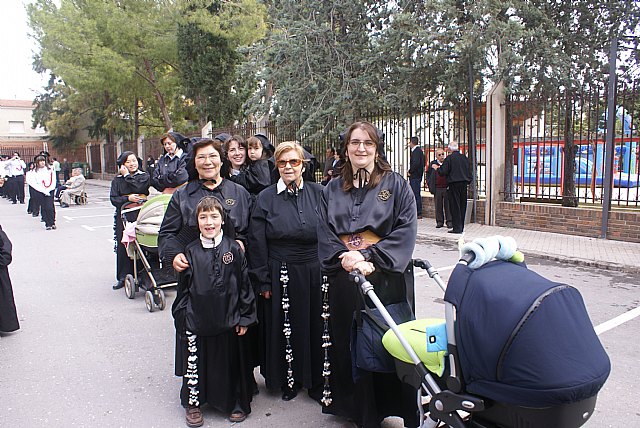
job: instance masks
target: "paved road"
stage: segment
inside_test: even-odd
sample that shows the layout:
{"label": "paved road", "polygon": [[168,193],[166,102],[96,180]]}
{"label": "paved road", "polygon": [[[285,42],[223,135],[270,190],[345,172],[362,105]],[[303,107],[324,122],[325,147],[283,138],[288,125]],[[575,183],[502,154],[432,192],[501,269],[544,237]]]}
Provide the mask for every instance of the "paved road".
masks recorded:
{"label": "paved road", "polygon": [[[113,210],[108,201],[108,188],[89,186],[90,205],[58,210],[58,231],[45,231],[41,223],[25,214],[24,207],[0,200],[0,222],[14,243],[14,261],[10,268],[22,328],[18,333],[0,336],[0,427],[184,427],[184,418],[178,397],[180,379],[173,375],[173,326],[170,310],[148,313],[140,293],[135,300],[127,300],[122,290],[113,291],[115,258],[112,249]],[[638,346],[634,339],[640,331],[640,317],[603,332],[600,336],[612,359],[613,373],[600,395],[595,414],[585,427],[617,427],[640,426],[640,415],[635,404],[634,380],[640,370],[637,358]],[[529,258],[531,268],[554,280],[575,285],[582,293],[595,326],[599,326],[640,305],[640,276]],[[271,426],[286,427],[301,426],[336,428],[350,426],[336,418],[322,415],[318,406],[303,395],[288,403],[281,401],[278,394],[269,394],[261,384],[261,392],[253,404],[253,414],[241,425],[247,428]],[[443,316],[442,294],[431,279],[419,272],[417,278],[417,316]],[[457,254],[450,244],[420,241],[414,256],[428,259],[439,269],[446,281]],[[206,409],[205,427],[223,427],[232,425],[221,415]],[[385,420],[385,428],[402,426],[398,420]],[[168,303],[172,303],[174,292],[168,292]]]}

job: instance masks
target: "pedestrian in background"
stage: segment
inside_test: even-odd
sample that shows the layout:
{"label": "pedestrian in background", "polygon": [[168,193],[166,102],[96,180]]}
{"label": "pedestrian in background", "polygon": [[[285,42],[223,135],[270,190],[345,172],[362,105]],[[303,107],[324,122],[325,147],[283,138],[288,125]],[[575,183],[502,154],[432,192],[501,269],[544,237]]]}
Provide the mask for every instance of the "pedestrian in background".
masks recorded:
{"label": "pedestrian in background", "polygon": [[433,166],[441,176],[447,177],[447,194],[453,226],[448,232],[458,234],[463,233],[466,212],[467,192],[467,187],[471,180],[471,172],[468,158],[459,151],[459,147],[457,141],[453,141],[448,144],[448,149],[450,153],[445,159],[441,166]]}
{"label": "pedestrian in background", "polygon": [[182,185],[188,181],[188,174],[186,168],[186,156],[184,152],[184,146],[182,140],[185,138],[179,133],[169,132],[160,137],[160,142],[163,146],[164,152],[160,157],[157,164],[152,172],[147,171],[151,177],[151,185],[160,192],[167,194],[172,194],[176,188]]}
{"label": "pedestrian in background", "polygon": [[8,190],[9,196],[13,204],[17,204],[18,200],[23,205],[25,202],[25,194],[24,189],[26,166],[25,162],[20,157],[19,152],[14,152],[12,157],[7,162],[5,167],[8,177]]}
{"label": "pedestrian in background", "polygon": [[52,167],[55,173],[56,184],[56,188],[60,186],[60,173],[62,169],[60,163],[55,156],[52,159]]}
{"label": "pedestrian in background", "polygon": [[51,230],[56,229],[55,220],[55,216],[54,197],[53,193],[56,188],[55,171],[47,162],[46,158],[42,155],[38,155],[34,160],[35,168],[29,176],[29,180],[28,185],[34,189],[33,195],[36,199],[36,203],[31,206],[34,213],[38,206],[42,217],[45,224],[46,230]]}
{"label": "pedestrian in background", "polygon": [[419,145],[419,138],[413,135],[410,139],[409,146],[411,151],[410,156],[410,166],[408,172],[409,183],[415,198],[418,219],[422,218],[422,208],[421,185],[425,167],[425,158],[423,150]]}
{"label": "pedestrian in background", "polygon": [[0,332],[13,332],[20,328],[15,305],[11,281],[9,276],[8,267],[12,260],[12,244],[0,225]]}
{"label": "pedestrian in background", "polygon": [[446,219],[446,225],[449,230],[453,227],[447,194],[447,178],[438,174],[435,166],[440,167],[445,159],[445,150],[439,147],[436,151],[436,159],[432,160],[429,165],[426,174],[427,183],[429,190],[434,196],[436,228],[444,227]]}
{"label": "pedestrian in background", "polygon": [[68,162],[67,158],[63,158],[62,167],[63,174],[63,178],[64,182],[68,181],[70,179],[71,169],[71,164],[72,163]]}

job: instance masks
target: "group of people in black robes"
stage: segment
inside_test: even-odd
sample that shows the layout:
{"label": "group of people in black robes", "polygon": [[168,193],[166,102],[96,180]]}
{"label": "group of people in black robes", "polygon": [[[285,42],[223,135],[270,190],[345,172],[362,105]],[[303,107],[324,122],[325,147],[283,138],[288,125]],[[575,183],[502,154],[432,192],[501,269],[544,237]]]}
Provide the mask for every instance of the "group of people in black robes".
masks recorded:
{"label": "group of people in black robes", "polygon": [[[344,417],[363,427],[377,427],[386,416],[403,416],[408,427],[416,421],[415,391],[390,374],[367,372],[351,365],[350,335],[359,292],[347,277],[356,268],[371,278],[384,304],[410,300],[414,297],[410,263],[417,230],[415,201],[407,182],[393,171],[382,155],[379,132],[368,122],[356,122],[344,135],[341,164],[325,187],[307,179],[310,155],[298,142],[282,142],[275,149],[263,134],[248,138],[221,134],[212,139],[192,139],[182,154],[173,152],[166,164],[185,165],[189,181],[175,185],[159,232],[158,245],[161,259],[172,266],[178,275],[177,295],[172,308],[176,330],[175,374],[184,378],[180,394],[189,427],[204,424],[201,406],[206,405],[226,414],[232,422],[241,422],[250,414],[252,397],[258,393],[253,371],[258,365],[268,390],[281,392],[283,400],[291,400],[302,390],[321,404],[323,412]],[[119,157],[120,173],[113,181],[111,195],[118,220],[122,203],[144,201],[152,178],[137,168],[137,156],[127,151]],[[120,259],[129,261],[126,252],[118,257],[116,289],[129,268]],[[181,138],[166,133],[162,141],[170,144]],[[355,239],[362,233],[377,239]]]}

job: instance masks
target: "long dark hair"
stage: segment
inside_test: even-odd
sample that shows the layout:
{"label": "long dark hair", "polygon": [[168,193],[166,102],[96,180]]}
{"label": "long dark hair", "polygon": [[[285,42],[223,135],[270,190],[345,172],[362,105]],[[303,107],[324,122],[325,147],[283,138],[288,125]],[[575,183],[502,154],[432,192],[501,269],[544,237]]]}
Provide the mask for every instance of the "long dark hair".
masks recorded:
{"label": "long dark hair", "polygon": [[345,158],[344,163],[340,169],[340,173],[343,183],[342,187],[345,192],[349,192],[353,187],[353,172],[351,163],[348,154],[348,147],[351,135],[354,130],[360,129],[366,132],[371,140],[376,144],[376,151],[374,163],[374,168],[369,178],[367,185],[368,188],[373,188],[378,185],[384,175],[392,171],[390,164],[384,158],[380,156],[380,139],[378,133],[378,129],[371,123],[363,121],[359,121],[352,124],[347,130],[343,141]]}

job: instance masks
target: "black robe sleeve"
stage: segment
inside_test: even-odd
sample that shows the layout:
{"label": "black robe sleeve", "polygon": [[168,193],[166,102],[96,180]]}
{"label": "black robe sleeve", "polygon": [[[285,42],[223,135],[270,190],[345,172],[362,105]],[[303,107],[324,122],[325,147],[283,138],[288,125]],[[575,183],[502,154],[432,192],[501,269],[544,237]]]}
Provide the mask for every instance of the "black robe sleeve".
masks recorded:
{"label": "black robe sleeve", "polygon": [[267,197],[273,197],[273,193],[270,188],[269,190],[260,194],[256,201],[256,205],[252,213],[249,225],[248,244],[249,251],[248,256],[250,268],[249,272],[252,283],[257,293],[261,293],[267,291],[271,291],[271,283],[270,270],[268,264],[269,252],[266,232],[267,226],[267,214],[265,205]]}
{"label": "black robe sleeve", "polygon": [[112,205],[118,209],[122,208],[122,205],[128,202],[128,195],[123,193],[122,185],[123,183],[122,177],[118,176],[113,179],[111,183],[110,194],[110,200]]}
{"label": "black robe sleeve", "polygon": [[239,290],[239,306],[240,318],[239,325],[245,327],[255,324],[257,321],[257,316],[254,291],[251,284],[248,271],[247,259],[239,246],[236,249],[240,267]]}
{"label": "black robe sleeve", "polygon": [[12,261],[12,244],[8,237],[4,231],[0,230],[0,268],[6,268]]}
{"label": "black robe sleeve", "polygon": [[228,177],[230,180],[244,187],[251,194],[256,195],[266,188],[271,185],[271,175],[269,169],[269,164],[267,160],[257,160],[259,161],[252,162],[237,175]]}
{"label": "black robe sleeve", "polygon": [[180,202],[185,188],[181,188],[173,194],[166,210],[158,235],[158,246],[161,259],[172,263],[176,255],[184,252],[185,246],[178,237],[183,227],[183,218],[180,206]]}
{"label": "black robe sleeve", "polygon": [[328,273],[333,273],[338,270],[342,269],[341,262],[338,257],[343,253],[348,251],[347,247],[345,246],[329,223],[328,208],[333,196],[342,191],[341,187],[342,183],[342,178],[335,180],[331,180],[324,189],[317,208],[318,212],[319,220],[317,229],[318,233],[318,251],[322,270]]}

